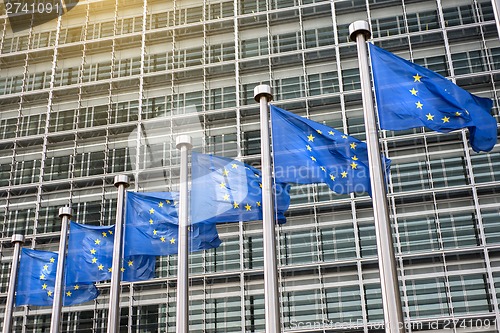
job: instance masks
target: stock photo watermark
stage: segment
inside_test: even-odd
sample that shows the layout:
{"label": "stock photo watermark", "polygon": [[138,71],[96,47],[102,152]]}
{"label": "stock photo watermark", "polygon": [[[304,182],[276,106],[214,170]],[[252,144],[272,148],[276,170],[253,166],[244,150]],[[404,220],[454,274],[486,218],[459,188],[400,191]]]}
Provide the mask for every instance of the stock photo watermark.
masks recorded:
{"label": "stock photo watermark", "polygon": [[10,23],[10,27],[14,33],[32,28],[43,24],[53,20],[67,12],[76,6],[79,0],[4,0],[3,4]]}
{"label": "stock photo watermark", "polygon": [[[466,329],[480,332],[489,329],[493,329],[497,327],[496,319],[482,318],[471,319],[439,319],[427,321],[414,321],[401,323],[397,323],[397,327],[401,329],[416,331],[421,330],[432,330],[455,329]],[[362,319],[343,321],[324,320],[322,321],[299,321],[291,319],[289,328],[297,330],[322,329],[341,330],[357,330],[364,329],[365,325],[370,330],[382,330],[387,327],[391,327],[390,323],[386,323],[383,321],[372,321],[365,323]]]}

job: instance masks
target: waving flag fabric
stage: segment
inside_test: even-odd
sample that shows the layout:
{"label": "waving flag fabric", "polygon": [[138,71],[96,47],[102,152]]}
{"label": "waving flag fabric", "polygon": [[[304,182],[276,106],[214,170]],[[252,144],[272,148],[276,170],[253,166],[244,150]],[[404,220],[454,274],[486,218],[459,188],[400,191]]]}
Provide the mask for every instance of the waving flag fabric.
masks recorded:
{"label": "waving flag fabric", "polygon": [[[55,252],[35,250],[22,248],[16,289],[15,306],[27,305],[38,306],[51,306],[53,302],[58,256]],[[63,306],[69,306],[79,304],[95,299],[100,294],[94,284],[67,283],[64,290]]]}
{"label": "waving flag fabric", "polygon": [[[324,125],[299,116],[292,113],[271,105],[272,144],[273,148],[275,176],[277,181],[301,184],[326,183],[332,191],[341,194],[371,192],[368,164],[367,146],[364,142]],[[385,159],[386,173],[389,173],[390,160]]]}
{"label": "waving flag fabric", "polygon": [[[204,221],[218,223],[258,220],[262,220],[262,183],[260,170],[239,161],[227,158],[192,152],[192,181],[191,212],[192,222]],[[289,190],[286,184],[277,183],[275,188],[276,198],[276,207],[279,223],[287,222],[283,213],[288,209],[290,203]]]}
{"label": "waving flag fabric", "polygon": [[[93,282],[111,280],[113,251],[115,226],[97,226],[85,225],[71,222],[68,245],[67,266],[67,280],[73,282]],[[139,281],[151,279],[154,275],[156,258],[153,256],[125,256],[121,271],[123,272],[122,281]]]}
{"label": "waving flag fabric", "polygon": [[432,130],[440,132],[448,132],[467,127],[470,134],[470,144],[474,151],[490,151],[497,142],[497,121],[491,116],[492,100],[475,96],[456,85],[444,77],[430,70],[401,58],[376,46],[369,44],[380,125],[381,129],[392,130],[401,130],[424,126]]}
{"label": "waving flag fabric", "polygon": [[[177,207],[178,193],[166,192],[151,192],[145,193],[127,192],[126,214],[125,225],[125,256],[138,255],[170,255],[177,254],[178,250],[178,216]],[[218,247],[221,243],[214,223],[199,223],[189,226],[189,248],[191,252],[199,251]]]}

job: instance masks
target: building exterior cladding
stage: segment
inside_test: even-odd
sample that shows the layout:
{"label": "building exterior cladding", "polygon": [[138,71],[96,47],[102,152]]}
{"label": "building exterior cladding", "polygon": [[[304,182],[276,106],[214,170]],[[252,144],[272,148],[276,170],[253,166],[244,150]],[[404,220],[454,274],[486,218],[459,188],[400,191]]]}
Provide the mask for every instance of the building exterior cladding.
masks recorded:
{"label": "building exterior cladding", "polygon": [[[356,45],[348,40],[348,24],[360,19],[370,22],[375,44],[440,73],[475,94],[494,99],[494,115],[498,121],[500,85],[500,39],[492,0],[209,0],[137,1],[84,1],[57,19],[13,34],[3,8],[0,19],[0,141],[0,319],[4,312],[13,249],[10,236],[17,233],[26,234],[26,247],[57,251],[60,232],[59,206],[71,205],[76,222],[97,225],[115,224],[116,190],[112,180],[117,173],[131,176],[131,191],[177,191],[179,156],[174,144],[177,133],[192,135],[195,150],[243,160],[258,167],[260,160],[258,105],[253,99],[253,88],[261,82],[272,86],[276,105],[365,140]],[[408,331],[499,332],[500,311],[500,149],[478,154],[469,149],[466,130],[441,135],[421,128],[413,130],[381,133],[382,150],[393,161],[388,193],[402,301]],[[296,332],[380,332],[383,318],[372,206],[368,195],[335,195],[324,185],[293,186],[287,223],[277,228],[279,280],[283,331]],[[190,254],[190,332],[264,332],[264,301],[262,225],[257,221],[217,226],[223,242],[219,249]],[[158,258],[155,280],[122,284],[120,332],[175,332],[176,256]],[[63,308],[63,332],[106,332],[110,283],[100,283],[101,295],[93,302]],[[50,307],[18,307],[14,309],[13,332],[46,332],[50,326]]]}

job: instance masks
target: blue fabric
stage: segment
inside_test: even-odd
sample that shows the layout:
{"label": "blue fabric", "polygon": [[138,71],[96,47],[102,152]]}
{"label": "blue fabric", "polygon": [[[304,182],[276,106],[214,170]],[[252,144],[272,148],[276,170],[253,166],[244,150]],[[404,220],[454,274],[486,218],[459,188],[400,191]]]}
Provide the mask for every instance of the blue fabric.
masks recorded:
{"label": "blue fabric", "polygon": [[[328,185],[331,190],[339,194],[358,193],[371,193],[370,176],[368,166],[368,157],[366,143],[322,124],[312,121],[271,105],[272,144],[274,159],[274,165],[276,181],[301,184],[324,183]],[[389,174],[390,160],[384,158],[387,176]]]}
{"label": "blue fabric", "polygon": [[[262,220],[262,182],[260,170],[254,168],[242,162],[227,158],[192,152],[192,178],[191,213],[192,223],[196,223],[201,221],[217,223]],[[286,184],[276,183],[275,188],[275,204],[278,223],[286,223],[284,212],[288,209],[290,202],[289,189]]]}
{"label": "blue fabric", "polygon": [[467,127],[470,134],[469,140],[473,150],[477,152],[491,150],[497,142],[497,121],[489,114],[493,104],[492,100],[475,96],[461,88],[439,74],[401,58],[370,43],[369,45],[380,126],[384,130],[402,130],[424,126],[432,130],[440,132],[448,132]]}
{"label": "blue fabric", "polygon": [[[68,253],[66,263],[68,268],[67,275],[68,281],[77,282],[95,282],[109,280],[111,279],[111,274],[114,240],[114,234],[115,226],[95,226],[79,224],[74,222],[70,222],[70,229],[68,245]],[[156,258],[153,256],[125,256],[121,269],[123,273],[121,281],[141,281],[150,279],[154,277]]]}
{"label": "blue fabric", "polygon": [[[125,256],[130,255],[170,255],[177,254],[178,250],[178,210],[177,212],[178,193],[166,192],[151,192],[145,193],[127,192],[126,207],[125,232]],[[215,224],[207,223],[198,223],[189,227],[189,248],[191,252],[199,251],[218,247],[221,243],[217,231]]]}
{"label": "blue fabric", "polygon": [[[58,256],[55,252],[44,251],[22,248],[17,281],[15,302],[16,306],[26,305],[37,306],[51,306],[53,302]],[[90,284],[66,283],[64,290],[63,306],[69,306],[86,302],[97,298],[99,292],[94,284]]]}

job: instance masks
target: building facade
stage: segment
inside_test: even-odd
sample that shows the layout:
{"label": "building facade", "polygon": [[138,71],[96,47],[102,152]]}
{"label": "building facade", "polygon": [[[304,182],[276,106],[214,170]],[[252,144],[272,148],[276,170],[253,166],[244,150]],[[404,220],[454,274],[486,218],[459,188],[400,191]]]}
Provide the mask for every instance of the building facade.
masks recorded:
{"label": "building facade", "polygon": [[[57,251],[60,234],[59,207],[70,205],[76,222],[97,225],[115,224],[116,192],[112,179],[118,174],[130,175],[131,191],[177,191],[179,156],[174,144],[177,133],[192,135],[195,150],[238,159],[258,167],[260,162],[259,108],[252,95],[256,84],[271,84],[276,105],[365,140],[356,44],[349,41],[348,25],[357,20],[369,21],[375,44],[444,75],[472,93],[494,100],[493,115],[499,119],[500,71],[500,45],[497,0],[147,0],[81,1],[64,16],[13,33],[4,6],[0,16],[0,319],[4,313],[12,256],[11,235],[18,233],[26,235],[25,247]],[[487,154],[471,151],[465,131],[441,134],[421,129],[381,133],[382,150],[393,161],[388,193],[404,315],[408,332],[500,332],[500,145]],[[383,332],[381,294],[371,198],[366,195],[336,195],[325,185],[293,186],[287,223],[277,228],[279,280],[283,331],[291,332]],[[264,300],[262,223],[255,222],[218,225],[222,244],[218,249],[190,254],[190,332],[264,332]],[[155,278],[146,282],[122,284],[120,332],[175,332],[176,256],[158,258]],[[63,332],[106,332],[110,283],[99,283],[101,294],[95,301],[63,309]],[[47,332],[50,326],[50,307],[18,307],[14,310],[13,333]]]}

